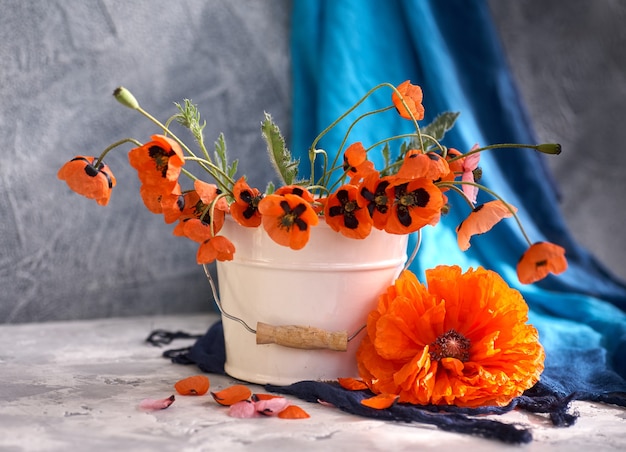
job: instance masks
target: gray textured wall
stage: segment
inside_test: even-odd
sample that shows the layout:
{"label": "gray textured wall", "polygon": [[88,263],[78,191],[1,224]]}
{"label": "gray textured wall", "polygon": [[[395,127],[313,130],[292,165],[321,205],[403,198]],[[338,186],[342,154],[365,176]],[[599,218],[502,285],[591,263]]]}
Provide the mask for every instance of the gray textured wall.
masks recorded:
{"label": "gray textured wall", "polygon": [[545,141],[554,141],[563,144],[563,153],[557,158],[548,159],[562,190],[562,209],[575,237],[615,273],[626,280],[626,142],[626,26],[626,2],[619,0],[490,0],[490,5],[516,78],[540,137]]}
{"label": "gray textured wall", "polygon": [[112,153],[108,161],[119,181],[106,208],[70,192],[55,176],[59,166],[76,154],[97,155],[106,145],[131,134],[142,142],[158,131],[136,113],[119,105],[110,94],[118,84],[130,88],[144,107],[164,120],[175,111],[173,102],[189,98],[198,103],[207,120],[206,139],[210,145],[223,130],[231,153],[243,157],[241,170],[265,181],[270,169],[262,166],[266,150],[259,131],[264,109],[289,133],[290,87],[288,41],[289,1],[285,0],[194,0],[176,1],[154,0],[0,0],[0,135],[3,139],[0,163],[0,323],[210,310],[209,287],[200,268],[195,263],[195,244],[171,235],[171,227],[145,209],[138,195],[137,175],[127,164],[126,148]]}
{"label": "gray textured wall", "polygon": [[[0,135],[4,139],[0,162],[0,323],[209,310],[207,283],[194,261],[195,245],[170,234],[171,228],[149,213],[138,198],[136,175],[127,165],[126,148],[107,159],[119,180],[109,206],[103,208],[70,192],[56,177],[56,171],[71,155],[97,153],[109,143],[130,134],[143,141],[156,130],[137,114],[118,105],[109,94],[119,84],[130,87],[145,107],[164,119],[174,111],[172,103],[187,97],[198,103],[207,120],[206,137],[210,143],[224,130],[230,151],[242,157],[242,170],[259,183],[269,175],[269,167],[259,171],[258,162],[266,160],[258,128],[264,110],[271,112],[288,136],[290,99],[288,39],[290,0],[133,0],[0,0]],[[562,142],[565,153],[550,161],[563,189],[563,210],[577,238],[618,274],[626,278],[623,254],[626,248],[624,200],[626,155],[621,149],[626,140],[626,128],[620,123],[626,109],[625,2],[606,0],[556,0],[490,0],[513,69],[542,139]]]}

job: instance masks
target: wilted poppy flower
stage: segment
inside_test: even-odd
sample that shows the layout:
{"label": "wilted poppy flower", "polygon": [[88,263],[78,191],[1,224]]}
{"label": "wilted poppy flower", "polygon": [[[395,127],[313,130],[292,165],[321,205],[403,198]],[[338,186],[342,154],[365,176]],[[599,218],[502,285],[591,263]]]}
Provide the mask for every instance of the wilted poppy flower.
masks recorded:
{"label": "wilted poppy flower", "polygon": [[531,284],[546,277],[550,273],[559,274],[565,271],[568,265],[565,256],[565,248],[549,242],[537,242],[529,247],[520,259],[517,265],[517,273],[519,281],[524,284]]}
{"label": "wilted poppy flower", "polygon": [[181,169],[184,164],[184,155],[178,143],[174,140],[168,137],[161,135],[154,135],[150,138],[154,140],[134,149],[128,152],[129,161],[132,167],[138,171],[138,177],[143,184],[147,184],[164,187],[164,191],[168,192],[170,188],[177,182]]}
{"label": "wilted poppy flower", "polygon": [[419,150],[409,150],[406,154],[402,165],[396,174],[399,179],[407,179],[426,178],[435,182],[451,172],[447,161],[438,154],[434,152],[430,152],[424,153]]}
{"label": "wilted poppy flower", "polygon": [[264,228],[270,237],[277,243],[283,246],[287,246],[295,250],[303,248],[308,241],[310,234],[310,227],[318,224],[318,217],[310,203],[305,201],[302,197],[292,194],[281,195],[273,194],[265,197],[260,201],[258,208],[262,215],[262,223]]}
{"label": "wilted poppy flower", "polygon": [[233,191],[234,201],[230,206],[230,211],[233,218],[239,224],[246,227],[258,227],[261,223],[261,215],[258,209],[258,204],[262,198],[262,194],[258,189],[250,187],[243,176],[233,185]]}
{"label": "wilted poppy flower", "polygon": [[216,210],[213,225],[211,225],[210,219],[208,211],[203,220],[193,217],[186,217],[181,219],[173,230],[173,235],[181,237],[185,237],[197,243],[201,243],[216,235],[222,229],[225,219],[225,213]]}
{"label": "wilted poppy flower", "polygon": [[343,162],[343,170],[349,177],[351,183],[355,183],[365,177],[369,174],[376,171],[373,162],[367,160],[367,153],[361,142],[356,142],[349,146],[344,153]]}
{"label": "wilted poppy flower", "polygon": [[430,179],[420,178],[406,182],[396,179],[386,189],[387,197],[392,201],[392,208],[384,228],[386,232],[397,234],[405,234],[417,231],[426,225],[434,225],[439,221],[444,199],[441,192]]}
{"label": "wilted poppy flower", "polygon": [[[422,104],[423,96],[422,90],[419,86],[411,84],[409,80],[408,80],[398,85],[397,89],[401,96],[401,97],[394,91],[392,94],[392,101],[401,116],[406,119],[412,119],[409,111],[413,113],[415,120],[420,120],[424,118],[424,108]],[[403,105],[402,98],[407,105],[408,109]]]}
{"label": "wilted poppy flower", "polygon": [[332,229],[347,237],[357,239],[362,239],[366,237],[370,234],[372,225],[372,220],[367,209],[359,206],[357,202],[357,197],[358,187],[354,185],[343,185],[328,197],[324,211],[326,222]]}
{"label": "wilted poppy flower", "polygon": [[360,376],[375,394],[397,395],[401,403],[448,405],[471,407],[494,405],[503,406],[535,384],[543,371],[545,355],[535,328],[528,324],[528,307],[519,292],[509,287],[497,273],[480,268],[462,273],[459,266],[440,266],[426,271],[427,285],[422,285],[412,273],[405,271],[379,299],[377,308],[369,314],[367,321],[367,335],[363,338],[356,355]]}
{"label": "wilted poppy flower", "polygon": [[109,201],[112,189],[116,185],[116,180],[108,166],[101,162],[97,166],[93,166],[97,158],[89,156],[77,156],[62,166],[57,173],[58,178],[65,181],[71,190],[90,199],[94,199],[100,205],[107,205]]}
{"label": "wilted poppy flower", "polygon": [[198,264],[209,264],[216,260],[221,261],[231,261],[235,252],[235,247],[230,240],[223,236],[219,235],[210,238],[201,243],[196,255],[196,260]]}
{"label": "wilted poppy flower", "polygon": [[493,200],[475,207],[465,220],[464,220],[456,227],[458,246],[464,251],[470,247],[470,240],[473,235],[481,234],[490,230],[502,219],[512,216],[517,210],[514,206],[510,206],[511,210],[501,200]]}

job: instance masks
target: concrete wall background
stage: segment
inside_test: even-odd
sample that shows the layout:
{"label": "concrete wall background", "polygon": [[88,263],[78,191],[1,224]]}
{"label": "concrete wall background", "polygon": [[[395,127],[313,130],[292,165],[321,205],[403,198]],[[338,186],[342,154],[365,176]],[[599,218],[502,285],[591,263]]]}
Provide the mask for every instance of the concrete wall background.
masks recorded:
{"label": "concrete wall background", "polygon": [[564,148],[561,156],[548,160],[562,190],[562,209],[574,236],[617,275],[626,281],[626,128],[623,123],[626,118],[626,29],[623,25],[626,20],[626,2],[618,0],[507,0],[489,0],[490,5],[512,68],[540,138],[547,142],[560,142]]}
{"label": "concrete wall background", "polygon": [[119,105],[110,94],[118,84],[131,89],[144,108],[164,120],[176,111],[172,103],[189,98],[198,104],[208,123],[204,134],[210,146],[224,130],[229,150],[241,158],[241,171],[266,181],[272,171],[258,162],[265,162],[265,146],[259,130],[265,110],[288,132],[290,97],[288,38],[289,0],[254,1],[185,0],[179,1],[151,0],[0,0],[0,134],[3,139],[0,164],[0,323],[197,311],[211,309],[208,283],[195,261],[195,244],[171,235],[171,227],[146,210],[138,194],[138,178],[127,162],[127,148],[121,148],[106,160],[119,181],[106,208],[74,194],[55,175],[60,166],[76,154],[98,155],[107,145],[130,134],[144,142],[159,131],[140,115]]}
{"label": "concrete wall background", "polygon": [[[206,139],[209,144],[224,130],[230,152],[241,158],[241,170],[261,185],[272,171],[258,162],[265,162],[265,147],[258,129],[264,111],[270,112],[289,138],[290,88],[288,35],[291,0],[180,0],[175,2],[162,0],[0,0],[0,135],[3,139],[0,163],[0,323],[183,312],[210,309],[208,284],[193,258],[196,245],[171,235],[169,227],[146,210],[138,196],[136,175],[127,163],[126,148],[113,153],[107,160],[119,182],[106,209],[70,192],[56,177],[56,171],[71,155],[99,153],[104,147],[132,131],[135,138],[144,141],[156,130],[143,117],[117,104],[110,94],[118,84],[130,88],[145,108],[164,119],[174,112],[172,103],[188,97],[198,104],[207,121]],[[626,4],[617,0],[569,0],[566,7],[558,0],[489,1],[515,73],[541,139],[563,143],[564,154],[550,161],[563,190],[563,209],[576,237],[618,274],[626,278],[623,254],[626,248],[624,196],[625,188],[626,152],[622,152],[626,129],[621,123],[626,109],[626,32],[622,25],[626,17]]]}

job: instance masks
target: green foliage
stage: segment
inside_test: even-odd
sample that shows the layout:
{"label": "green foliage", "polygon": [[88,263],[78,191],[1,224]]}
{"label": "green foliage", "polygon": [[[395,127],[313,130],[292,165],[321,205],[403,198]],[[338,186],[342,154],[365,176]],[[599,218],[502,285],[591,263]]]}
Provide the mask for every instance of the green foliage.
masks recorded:
{"label": "green foliage", "polygon": [[265,119],[262,123],[262,133],[267,145],[267,149],[271,163],[285,185],[295,184],[297,176],[299,160],[293,160],[290,152],[286,147],[284,139],[275,123],[274,123],[270,114],[265,113]]}
{"label": "green foliage", "polygon": [[[440,142],[448,131],[452,129],[459,115],[459,112],[446,112],[439,115],[429,124],[421,128],[420,130],[423,135],[427,135]],[[436,144],[431,140],[424,137],[424,145],[427,150],[429,146]]]}
{"label": "green foliage", "polygon": [[189,99],[184,99],[184,105],[177,103],[174,105],[178,108],[179,112],[175,117],[176,121],[184,127],[188,128],[198,143],[203,147],[203,130],[206,125],[206,121],[201,121],[200,114],[196,105],[192,103]]}
{"label": "green foliage", "polygon": [[[235,179],[235,175],[238,167],[238,159],[229,164],[226,145],[224,135],[222,132],[215,143],[215,150],[214,154],[215,160],[215,164],[231,179]],[[227,177],[221,175],[216,175],[222,186],[229,186]]]}

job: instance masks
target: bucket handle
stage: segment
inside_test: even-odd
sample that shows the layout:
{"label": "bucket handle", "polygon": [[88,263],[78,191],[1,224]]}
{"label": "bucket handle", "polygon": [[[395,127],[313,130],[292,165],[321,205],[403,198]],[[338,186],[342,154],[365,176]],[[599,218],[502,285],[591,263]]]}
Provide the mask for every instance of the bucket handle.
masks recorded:
{"label": "bucket handle", "polygon": [[294,348],[311,350],[316,349],[327,349],[337,351],[346,351],[349,339],[347,331],[343,331],[331,332],[317,328],[293,325],[275,326],[261,322],[257,322],[256,329],[256,344],[275,344],[287,347]]}
{"label": "bucket handle", "polygon": [[[224,311],[214,282],[206,265],[202,264],[206,276],[209,281],[215,303],[224,317],[239,323],[247,330],[256,336],[257,345],[268,344],[274,344],[286,347],[309,350],[324,349],[346,352],[349,341],[358,335],[366,327],[363,325],[349,337],[347,331],[329,331],[309,326],[288,325],[276,326],[257,321],[256,329],[252,328],[243,320]],[[403,267],[403,271],[407,269],[414,259],[421,244],[421,231],[417,230],[417,243],[411,255]]]}

